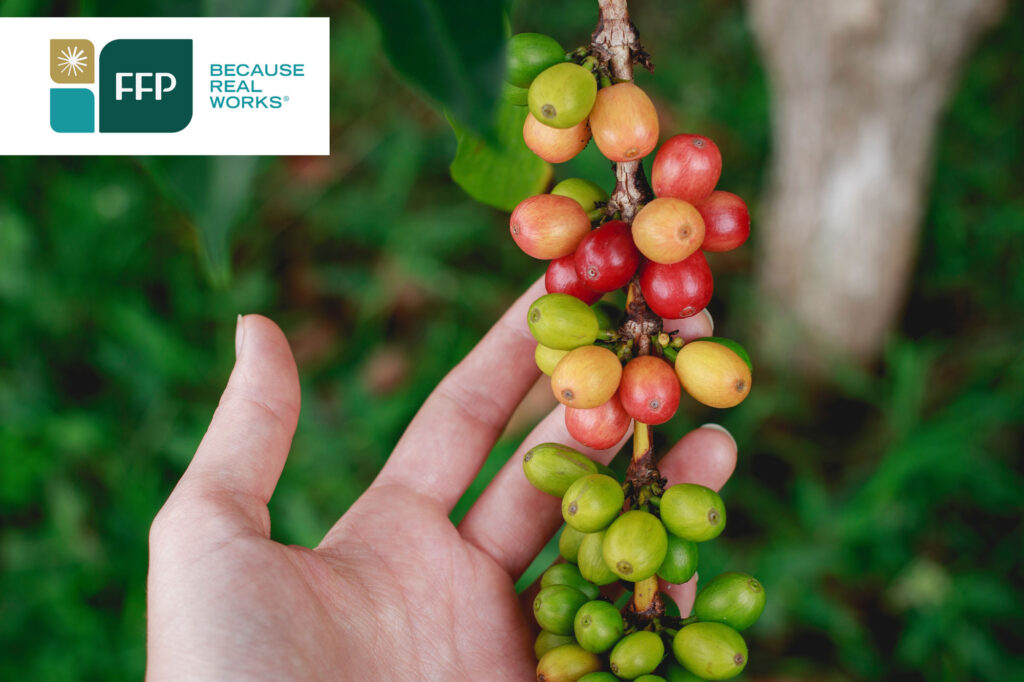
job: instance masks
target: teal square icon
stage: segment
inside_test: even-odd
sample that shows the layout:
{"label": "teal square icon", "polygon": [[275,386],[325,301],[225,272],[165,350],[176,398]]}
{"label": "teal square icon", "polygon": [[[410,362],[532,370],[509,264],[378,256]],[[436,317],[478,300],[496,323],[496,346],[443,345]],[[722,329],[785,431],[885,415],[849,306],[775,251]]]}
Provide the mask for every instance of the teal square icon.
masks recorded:
{"label": "teal square icon", "polygon": [[80,88],[50,88],[50,125],[52,130],[59,133],[91,133],[95,131],[95,96],[91,89]]}

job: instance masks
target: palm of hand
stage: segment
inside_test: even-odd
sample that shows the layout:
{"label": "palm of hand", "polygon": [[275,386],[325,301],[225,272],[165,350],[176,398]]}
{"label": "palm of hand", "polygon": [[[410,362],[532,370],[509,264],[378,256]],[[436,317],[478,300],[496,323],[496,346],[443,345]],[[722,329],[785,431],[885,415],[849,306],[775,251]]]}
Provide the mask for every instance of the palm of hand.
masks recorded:
{"label": "palm of hand", "polygon": [[[559,501],[532,488],[521,473],[521,455],[530,445],[547,441],[570,442],[560,408],[543,420],[480,496],[456,529],[447,516],[478,470],[511,413],[536,378],[531,339],[522,321],[538,286],[528,291],[437,389],[413,421],[375,482],[336,524],[316,550],[270,541],[267,504],[283,467],[298,418],[299,392],[296,368],[284,336],[271,321],[251,315],[241,320],[237,364],[210,428],[191,465],[154,522],[150,542],[147,678],[152,679],[379,679],[398,680],[471,679],[516,680],[533,678],[532,631],[513,584],[561,524]],[[702,428],[689,433],[659,463],[669,482],[694,481],[719,489],[735,467],[735,442],[723,431]],[[667,589],[685,612],[693,598],[693,582]],[[605,463],[618,450],[580,450]],[[495,357],[501,359],[506,370],[495,377]]]}

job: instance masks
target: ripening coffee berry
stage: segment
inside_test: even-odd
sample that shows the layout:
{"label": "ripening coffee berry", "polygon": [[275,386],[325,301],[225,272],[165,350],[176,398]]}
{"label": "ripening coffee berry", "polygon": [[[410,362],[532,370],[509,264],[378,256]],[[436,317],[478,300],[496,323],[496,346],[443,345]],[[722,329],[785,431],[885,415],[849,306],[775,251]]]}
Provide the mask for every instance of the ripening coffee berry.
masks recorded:
{"label": "ripening coffee berry", "polygon": [[536,76],[548,68],[563,61],[566,53],[555,39],[547,35],[536,33],[521,33],[512,36],[507,43],[507,65],[505,80],[512,85],[522,88],[528,88]]}
{"label": "ripening coffee berry", "polygon": [[538,298],[529,309],[527,319],[530,332],[538,342],[550,348],[558,350],[570,350],[591,344],[596,340],[599,331],[597,317],[594,311],[585,303],[570,295],[558,293],[552,293]]}
{"label": "ripening coffee berry", "polygon": [[642,423],[655,425],[665,423],[674,416],[680,400],[681,392],[679,381],[671,365],[661,358],[648,355],[636,357],[629,361],[625,367],[620,382],[619,397],[626,412],[634,419]]}
{"label": "ripening coffee berry", "polygon": [[654,575],[663,562],[667,551],[667,535],[665,526],[653,515],[647,512],[632,509],[620,515],[605,532],[602,550],[605,562],[618,577],[631,582],[638,582]]}
{"label": "ripening coffee berry", "polygon": [[597,92],[595,76],[587,69],[574,63],[565,62],[549,67],[535,78],[529,87],[528,100],[530,111],[539,122],[557,128],[571,128],[586,120],[593,107]]}
{"label": "ripening coffee berry", "polygon": [[677,355],[675,366],[675,371],[683,387],[693,398],[706,405],[718,408],[732,407],[743,401],[749,393],[752,382],[750,367],[734,350],[722,344],[707,340],[697,340],[684,345]]}
{"label": "ripening coffee berry", "polygon": [[535,657],[539,660],[549,651],[560,646],[568,644],[576,644],[576,639],[571,635],[560,635],[542,629],[536,638],[534,644],[534,649]]}
{"label": "ripening coffee berry", "polygon": [[588,673],[601,670],[602,664],[599,656],[586,651],[575,644],[567,644],[548,651],[539,661],[536,672],[538,682],[575,682]]}
{"label": "ripening coffee berry", "polygon": [[572,564],[577,564],[580,547],[587,534],[578,531],[570,526],[564,525],[559,536],[558,546],[560,556]]}
{"label": "ripening coffee berry", "polygon": [[545,374],[549,376],[557,364],[568,352],[567,350],[552,349],[538,343],[535,349],[535,361],[539,369]]}
{"label": "ripening coffee berry", "polygon": [[[584,409],[567,407],[565,411],[565,422],[568,433],[579,443],[595,449],[605,449],[613,447],[626,435],[632,420],[623,407],[618,395],[613,395],[606,403],[594,408]],[[673,373],[673,382],[678,385],[678,381]]]}
{"label": "ripening coffee berry", "polygon": [[584,594],[572,587],[565,585],[551,585],[540,590],[533,603],[533,610],[537,623],[544,629],[557,634],[567,635],[572,633],[573,619],[577,610],[589,600]]}
{"label": "ripening coffee berry", "polygon": [[608,200],[608,193],[597,184],[583,178],[569,178],[557,183],[550,193],[575,199],[585,210],[592,221],[601,217],[605,213],[604,205]]}
{"label": "ripening coffee berry", "polygon": [[576,273],[580,280],[589,288],[600,292],[614,291],[628,284],[640,263],[640,256],[631,236],[629,225],[621,221],[613,220],[588,233],[581,241],[575,252],[574,259]]}
{"label": "ripening coffee berry", "polygon": [[717,183],[721,174],[722,162],[720,151],[713,141],[703,136],[691,134],[675,135],[665,142],[658,151],[653,162],[651,174],[653,192],[659,197],[672,197],[695,203],[710,195]]}
{"label": "ripening coffee berry", "polygon": [[590,116],[591,130],[598,148],[605,157],[615,162],[625,162],[640,159],[649,154],[657,145],[659,130],[658,116],[654,105],[643,90],[631,82],[622,82],[599,90]]}
{"label": "ripening coffee berry", "polygon": [[705,238],[705,223],[697,209],[690,203],[679,199],[669,198],[658,198],[648,203],[637,213],[632,226],[633,238],[639,251],[650,260],[662,264],[672,264],[683,260],[699,249]]}
{"label": "ripening coffee berry", "polygon": [[747,663],[748,649],[741,635],[729,626],[712,622],[698,622],[683,627],[673,639],[672,649],[677,660],[692,673],[705,680],[721,680],[733,678],[742,671]]}
{"label": "ripening coffee berry", "polygon": [[583,577],[593,584],[601,586],[616,582],[619,578],[606,563],[603,552],[603,544],[607,531],[600,531],[596,533],[586,534],[579,546],[577,557],[578,566]]}
{"label": "ripening coffee berry", "polygon": [[618,387],[623,368],[614,352],[598,346],[584,346],[570,351],[557,365],[551,376],[551,386],[556,399],[569,407],[586,408],[598,407],[608,401],[615,393]]}
{"label": "ripening coffee berry", "polygon": [[700,590],[694,603],[693,613],[702,621],[711,621],[726,624],[738,631],[742,631],[752,625],[759,618],[765,607],[766,597],[762,584],[752,576],[743,573],[729,572],[717,576]]}
{"label": "ripening coffee berry", "polygon": [[711,300],[713,289],[713,281],[711,270],[703,253],[699,249],[680,262],[666,265],[654,262],[647,262],[641,267],[640,282],[641,290],[649,307],[658,315],[667,319],[679,319],[693,316],[705,308]]}
{"label": "ripening coffee berry", "polygon": [[722,337],[708,336],[693,339],[691,340],[707,341],[717,343],[731,350],[740,357],[751,371],[753,370],[751,359],[745,348],[740,344],[734,340]]}
{"label": "ripening coffee berry", "polygon": [[543,492],[561,498],[578,478],[601,471],[598,464],[584,455],[569,447],[556,443],[544,443],[533,447],[523,457],[523,467],[525,475],[532,485]]}
{"label": "ripening coffee berry", "polygon": [[623,637],[615,646],[610,655],[610,667],[613,673],[624,679],[633,679],[641,675],[653,672],[661,663],[665,655],[665,647],[660,635],[649,631],[638,631]]}
{"label": "ripening coffee berry", "polygon": [[580,242],[590,231],[590,220],[579,204],[569,198],[547,194],[530,197],[520,202],[511,214],[510,223],[510,232],[517,245],[526,253],[532,257],[544,260],[559,258],[573,253]]}
{"label": "ripening coffee berry", "polygon": [[669,487],[662,496],[660,506],[661,521],[670,533],[680,538],[694,542],[703,542],[715,538],[724,530],[726,523],[726,509],[719,494],[707,487],[697,484],[681,483]]}
{"label": "ripening coffee berry", "polygon": [[578,478],[569,488],[563,497],[561,508],[563,518],[567,524],[584,533],[592,533],[602,530],[612,522],[621,510],[624,500],[624,493],[620,483],[611,477],[599,473]]}
{"label": "ripening coffee berry", "polygon": [[555,259],[550,262],[545,275],[545,286],[548,293],[563,293],[576,297],[588,305],[593,305],[603,294],[590,288],[580,279],[576,271],[575,254],[571,254]]}
{"label": "ripening coffee berry", "polygon": [[542,574],[540,584],[542,588],[558,584],[570,586],[578,590],[592,600],[597,598],[599,594],[597,587],[583,578],[578,568],[572,564],[567,563],[553,565]]}
{"label": "ripening coffee berry", "polygon": [[578,642],[581,647],[593,653],[603,653],[609,650],[622,636],[625,628],[625,624],[619,611],[612,604],[602,601],[590,601],[582,606],[575,614],[573,632]]}
{"label": "ripening coffee berry", "polygon": [[746,241],[750,233],[750,216],[745,202],[738,196],[727,191],[716,190],[695,205],[704,220],[705,228],[705,236],[701,249],[707,252],[724,252],[737,248]]}
{"label": "ripening coffee berry", "polygon": [[526,144],[536,155],[550,163],[561,163],[572,159],[584,149],[591,138],[591,134],[587,119],[570,128],[555,128],[539,122],[532,113],[527,115],[523,129],[523,137]]}
{"label": "ripening coffee berry", "polygon": [[668,547],[665,559],[658,570],[658,575],[669,583],[676,584],[682,584],[691,579],[696,571],[698,565],[699,551],[696,543],[678,537],[673,534],[668,533]]}

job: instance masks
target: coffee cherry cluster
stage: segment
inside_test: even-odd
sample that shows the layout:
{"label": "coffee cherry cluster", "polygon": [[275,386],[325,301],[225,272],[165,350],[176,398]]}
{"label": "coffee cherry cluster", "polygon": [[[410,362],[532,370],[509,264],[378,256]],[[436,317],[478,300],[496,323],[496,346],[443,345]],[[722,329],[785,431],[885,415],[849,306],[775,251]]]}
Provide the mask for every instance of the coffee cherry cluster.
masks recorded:
{"label": "coffee cherry cluster", "polygon": [[[660,496],[648,496],[639,507],[623,511],[627,487],[618,481],[611,470],[571,448],[554,442],[534,446],[524,457],[524,475],[538,489],[561,498],[564,526],[558,540],[559,553],[567,563],[554,565],[543,574],[532,611],[541,630],[535,641],[539,680],[550,682],[558,680],[670,679],[728,679],[742,672],[747,660],[747,647],[739,632],[754,624],[765,607],[765,593],[761,584],[749,574],[723,573],[700,589],[691,617],[679,620],[663,616],[645,628],[629,621],[612,603],[624,591],[632,591],[637,583],[655,577],[667,583],[680,584],[692,579],[698,567],[699,544],[716,538],[726,526],[726,510],[719,493],[698,484],[679,484],[668,487]],[[666,660],[666,651],[672,650],[674,660]]]}
{"label": "coffee cherry cluster", "polygon": [[[535,361],[550,380],[554,396],[565,405],[566,430],[580,443],[601,450],[618,445],[634,422],[634,460],[624,482],[611,471],[568,446],[549,443],[530,449],[523,462],[526,477],[538,489],[561,498],[565,524],[558,541],[564,561],[545,572],[532,610],[541,631],[535,642],[538,681],[661,680],[728,679],[740,673],[747,663],[747,647],[739,632],[757,620],[766,603],[762,585],[750,575],[726,572],[700,590],[692,615],[682,619],[666,616],[657,583],[687,583],[697,570],[698,544],[717,537],[725,527],[726,511],[719,493],[697,484],[667,486],[649,454],[650,426],[665,423],[676,414],[684,390],[700,403],[721,408],[738,405],[751,389],[751,362],[737,342],[715,336],[688,340],[663,330],[665,321],[690,317],[704,310],[712,297],[713,279],[704,253],[734,249],[746,241],[751,226],[745,202],[734,194],[716,189],[723,163],[715,142],[696,134],[671,136],[659,149],[652,164],[652,192],[628,212],[596,184],[574,177],[561,182],[549,193],[526,198],[511,212],[510,233],[517,245],[531,257],[550,261],[545,278],[547,294],[532,303],[526,321],[536,341]],[[522,131],[527,146],[542,159],[558,164],[574,157],[593,140],[601,154],[617,165],[639,161],[656,150],[660,130],[656,108],[644,91],[629,80],[616,82],[596,51],[583,47],[567,55],[551,37],[529,32],[511,37],[505,96],[511,103],[530,107]],[[627,309],[620,311],[602,297],[625,288]],[[635,593],[623,611],[612,604],[624,592]]]}

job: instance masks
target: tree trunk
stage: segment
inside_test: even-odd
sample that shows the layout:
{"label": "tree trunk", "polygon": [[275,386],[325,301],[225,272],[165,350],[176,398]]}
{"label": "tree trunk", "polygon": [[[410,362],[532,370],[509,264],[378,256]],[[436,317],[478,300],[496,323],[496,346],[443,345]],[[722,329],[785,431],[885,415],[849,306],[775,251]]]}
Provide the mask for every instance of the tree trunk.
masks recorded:
{"label": "tree trunk", "polygon": [[978,34],[1000,16],[1004,0],[749,0],[752,22],[772,80],[774,152],[771,186],[757,228],[760,232],[759,283],[768,300],[778,304],[769,321],[766,350],[778,358],[798,339],[809,350],[812,368],[834,352],[865,362],[875,358],[901,308],[917,245],[925,187],[930,175],[930,154],[938,119],[960,67]]}

